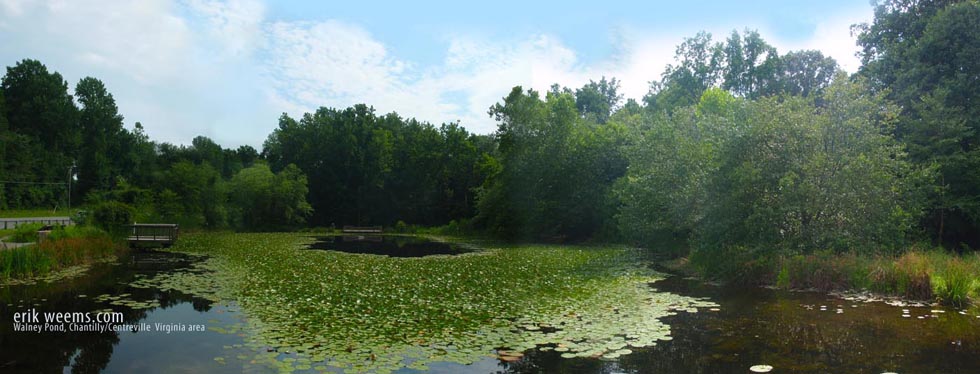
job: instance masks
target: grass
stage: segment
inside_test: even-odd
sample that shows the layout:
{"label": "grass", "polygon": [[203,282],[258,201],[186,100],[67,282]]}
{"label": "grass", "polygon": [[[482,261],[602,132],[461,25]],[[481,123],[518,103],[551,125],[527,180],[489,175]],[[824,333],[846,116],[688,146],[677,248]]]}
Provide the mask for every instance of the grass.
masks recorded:
{"label": "grass", "polygon": [[262,352],[255,360],[273,365],[286,365],[277,352],[266,353],[261,347],[274,347],[279,351],[302,352],[308,363],[329,360],[330,364],[362,371],[390,372],[405,366],[423,370],[429,362],[444,361],[471,364],[500,349],[502,359],[536,347],[560,347],[565,357],[614,357],[631,352],[626,347],[644,347],[669,338],[669,327],[658,320],[675,310],[687,310],[711,304],[681,296],[655,292],[647,285],[660,277],[639,261],[640,251],[617,247],[512,246],[492,245],[493,249],[461,255],[400,258],[301,249],[311,239],[301,234],[255,234],[205,233],[185,235],[173,250],[211,256],[205,265],[212,273],[191,272],[163,275],[140,282],[143,287],[166,287],[219,300],[234,300],[242,306],[251,324],[250,344]]}
{"label": "grass", "polygon": [[[0,218],[17,218],[38,217],[61,216],[72,216],[67,209],[38,209],[16,210],[0,210]],[[76,213],[79,209],[72,208],[71,212]]]}
{"label": "grass", "polygon": [[0,279],[11,279],[37,276],[68,267],[88,263],[114,255],[121,249],[120,245],[98,230],[87,228],[78,228],[71,227],[53,230],[48,240],[38,244],[4,250],[0,250]]}
{"label": "grass", "polygon": [[825,291],[866,290],[918,300],[933,300],[946,304],[962,307],[980,298],[980,254],[960,255],[938,248],[924,248],[920,246],[911,249],[900,255],[884,255],[872,256],[849,253],[840,254],[829,251],[800,255],[749,260],[735,255],[708,259],[722,264],[704,264],[705,258],[697,269],[702,277],[711,274],[704,269],[729,269],[722,279],[733,282],[769,285],[785,289],[803,289]]}

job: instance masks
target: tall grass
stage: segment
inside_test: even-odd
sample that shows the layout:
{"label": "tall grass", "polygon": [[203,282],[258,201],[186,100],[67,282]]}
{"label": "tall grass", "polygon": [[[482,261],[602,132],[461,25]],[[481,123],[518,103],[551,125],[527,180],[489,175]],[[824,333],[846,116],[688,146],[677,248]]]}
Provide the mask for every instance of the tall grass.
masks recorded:
{"label": "tall grass", "polygon": [[51,257],[47,255],[33,246],[28,246],[0,251],[0,273],[5,278],[42,274],[51,270],[53,261]]}
{"label": "tall grass", "polygon": [[0,251],[0,274],[4,279],[41,275],[52,271],[71,266],[88,263],[115,254],[123,248],[120,244],[116,243],[106,234],[96,229],[86,228],[67,228],[53,231],[47,240],[39,244]]}
{"label": "tall grass", "polygon": [[933,274],[933,291],[939,301],[956,306],[964,306],[969,302],[969,298],[976,288],[976,279],[966,262],[958,257],[946,262],[944,267]]}
{"label": "tall grass", "polygon": [[880,255],[874,256],[849,253],[840,254],[829,251],[821,251],[805,255],[783,256],[768,260],[744,256],[751,251],[730,251],[711,259],[700,259],[698,271],[703,276],[741,284],[750,283],[765,284],[787,289],[808,289],[824,291],[857,290],[866,290],[918,300],[934,300],[954,306],[965,306],[973,300],[980,300],[980,254],[960,255],[941,249],[929,249],[919,246],[911,249],[899,256],[891,255]]}

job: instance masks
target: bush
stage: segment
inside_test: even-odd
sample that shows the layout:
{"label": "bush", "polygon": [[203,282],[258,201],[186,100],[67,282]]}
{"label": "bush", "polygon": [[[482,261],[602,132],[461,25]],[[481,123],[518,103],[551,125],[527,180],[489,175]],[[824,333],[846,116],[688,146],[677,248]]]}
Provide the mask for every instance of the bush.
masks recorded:
{"label": "bush", "polygon": [[56,227],[52,230],[48,237],[51,240],[57,240],[69,238],[106,238],[108,237],[107,233],[97,228],[90,226],[77,226]]}
{"label": "bush", "polygon": [[44,227],[44,224],[38,223],[31,223],[27,224],[18,225],[13,234],[9,239],[10,242],[20,243],[35,242],[38,240],[38,236],[37,231]]}
{"label": "bush", "polygon": [[102,229],[111,234],[119,234],[123,232],[124,226],[133,223],[134,210],[130,205],[118,202],[111,201],[101,203],[94,207],[91,215],[92,223],[97,227]]}

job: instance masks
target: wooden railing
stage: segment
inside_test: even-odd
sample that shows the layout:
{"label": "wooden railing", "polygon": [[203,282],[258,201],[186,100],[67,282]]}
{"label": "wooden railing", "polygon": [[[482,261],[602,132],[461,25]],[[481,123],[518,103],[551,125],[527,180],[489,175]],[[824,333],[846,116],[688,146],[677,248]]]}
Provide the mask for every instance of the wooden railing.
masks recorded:
{"label": "wooden railing", "polygon": [[342,233],[382,233],[382,226],[370,226],[366,227],[348,226],[343,226]]}
{"label": "wooden railing", "polygon": [[157,244],[168,247],[177,241],[179,234],[179,225],[175,224],[135,224],[131,225],[127,225],[130,231],[127,239],[131,246],[143,244]]}

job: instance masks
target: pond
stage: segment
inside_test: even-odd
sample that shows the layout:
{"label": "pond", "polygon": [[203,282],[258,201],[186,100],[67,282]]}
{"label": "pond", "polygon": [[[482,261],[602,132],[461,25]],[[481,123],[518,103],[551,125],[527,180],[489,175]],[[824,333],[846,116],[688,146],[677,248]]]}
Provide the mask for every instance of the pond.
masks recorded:
{"label": "pond", "polygon": [[[618,372],[661,373],[745,373],[752,365],[773,365],[773,372],[816,373],[833,372],[980,373],[980,312],[935,306],[891,306],[879,301],[847,300],[823,294],[709,286],[696,281],[646,271],[630,265],[641,263],[631,250],[540,246],[499,246],[462,255],[400,258],[305,250],[311,239],[298,235],[256,234],[191,235],[175,249],[188,253],[146,251],[133,253],[115,263],[95,265],[81,277],[54,282],[0,287],[0,310],[8,322],[0,326],[0,372],[102,371],[107,372],[340,372],[345,371],[461,373]],[[109,308],[124,315],[124,324],[153,326],[144,331],[39,333],[12,330],[11,315],[32,308],[42,312],[87,312]],[[202,325],[206,331],[188,331]]]}
{"label": "pond", "polygon": [[349,253],[382,255],[392,257],[420,257],[434,255],[456,255],[470,252],[474,249],[455,243],[442,242],[416,236],[394,235],[332,235],[316,237],[316,242],[309,245],[310,249],[339,251]]}

